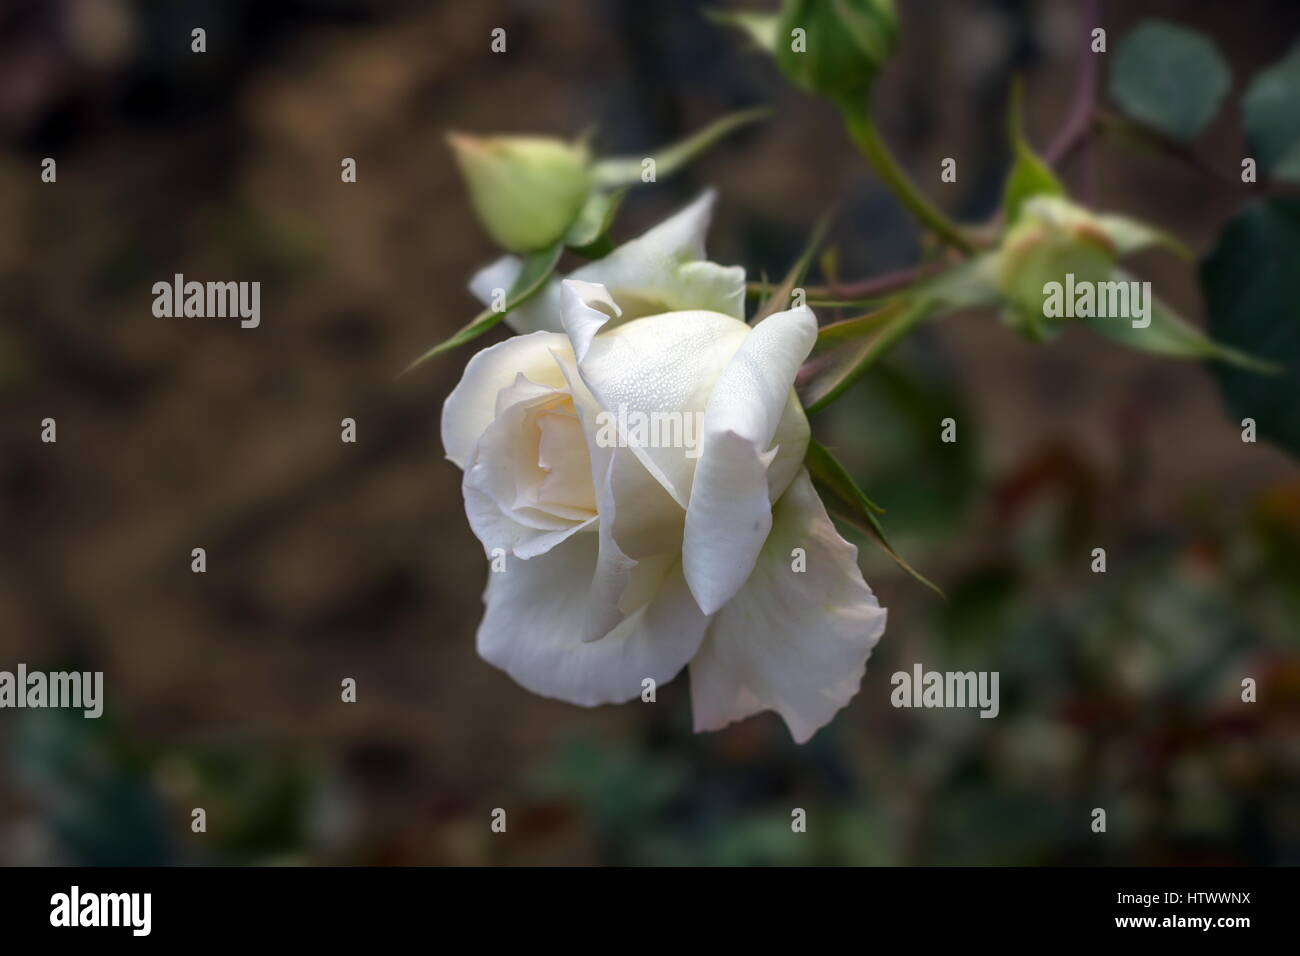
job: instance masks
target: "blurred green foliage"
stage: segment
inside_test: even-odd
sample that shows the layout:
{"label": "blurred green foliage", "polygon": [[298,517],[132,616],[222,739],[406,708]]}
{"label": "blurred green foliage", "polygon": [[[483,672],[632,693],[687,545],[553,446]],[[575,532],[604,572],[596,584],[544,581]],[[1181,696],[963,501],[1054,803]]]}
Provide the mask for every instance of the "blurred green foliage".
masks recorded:
{"label": "blurred green foliage", "polygon": [[1184,141],[1192,140],[1204,130],[1217,112],[1231,84],[1231,74],[1216,46],[1203,34],[1178,24],[1160,20],[1147,20],[1128,33],[1119,45],[1111,73],[1111,93],[1126,113],[1176,139]]}
{"label": "blurred green foliage", "polygon": [[1279,179],[1294,181],[1300,178],[1300,112],[1295,108],[1300,96],[1300,44],[1296,44],[1281,61],[1263,70],[1254,77],[1242,100],[1243,123],[1250,149],[1264,171]]}
{"label": "blurred green foliage", "polygon": [[[331,800],[332,778],[325,764],[302,756],[276,753],[262,747],[241,746],[235,741],[167,749],[140,746],[128,729],[110,713],[99,719],[84,719],[77,710],[35,710],[22,712],[11,751],[16,780],[31,810],[17,826],[32,849],[33,858],[3,859],[4,863],[88,865],[260,864],[318,859],[323,846],[320,811]],[[206,811],[205,830],[197,834],[192,828],[194,808]]]}
{"label": "blurred green foliage", "polygon": [[[532,777],[538,799],[562,799],[577,805],[576,819],[593,830],[600,860],[628,864],[928,864],[1294,864],[1300,860],[1300,831],[1293,812],[1300,790],[1293,751],[1300,684],[1294,621],[1300,589],[1292,561],[1300,544],[1300,489],[1261,503],[1252,524],[1234,529],[1207,514],[1189,534],[1128,542],[1112,552],[1107,574],[1079,574],[1012,545],[1001,558],[973,566],[960,576],[946,605],[935,602],[914,658],[892,643],[877,650],[859,698],[803,750],[787,743],[774,719],[747,723],[718,736],[695,736],[686,728],[650,720],[640,740],[582,739],[559,749]],[[861,698],[885,699],[889,671],[917,659],[932,669],[988,669],[1000,672],[1001,714],[984,721],[973,711],[889,711]],[[1258,703],[1242,703],[1240,678],[1251,675],[1262,689]],[[1108,832],[1102,837],[1089,828],[1094,806],[1108,810]],[[807,809],[808,833],[791,832],[791,810]]]}
{"label": "blurred green foliage", "polygon": [[1225,343],[1268,358],[1284,367],[1279,374],[1263,375],[1221,364],[1213,368],[1232,416],[1256,420],[1259,436],[1275,441],[1294,456],[1300,457],[1300,314],[1300,269],[1300,200],[1277,197],[1247,205],[1223,228],[1215,247],[1201,264],[1200,279],[1209,310],[1211,334]]}

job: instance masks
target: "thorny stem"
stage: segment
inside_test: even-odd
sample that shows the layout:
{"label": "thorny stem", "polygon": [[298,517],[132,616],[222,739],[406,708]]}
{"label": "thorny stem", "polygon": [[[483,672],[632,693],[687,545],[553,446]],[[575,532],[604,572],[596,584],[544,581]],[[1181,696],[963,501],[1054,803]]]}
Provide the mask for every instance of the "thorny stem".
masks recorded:
{"label": "thorny stem", "polygon": [[1080,40],[1074,98],[1067,117],[1046,151],[1045,160],[1055,167],[1077,148],[1085,147],[1091,128],[1096,99],[1098,68],[1098,57],[1092,50],[1092,32],[1102,24],[1102,0],[1083,0],[1080,25]]}
{"label": "thorny stem", "polygon": [[848,300],[869,299],[878,296],[882,296],[906,287],[921,279],[937,273],[943,269],[926,266],[915,266],[866,279],[847,282],[833,282],[826,286],[808,287],[805,292],[811,297],[818,298],[832,297]]}
{"label": "thorny stem", "polygon": [[1193,148],[1141,123],[1102,109],[1095,109],[1092,117],[1093,127],[1101,133],[1136,138],[1157,151],[1164,157],[1175,161],[1219,183],[1225,187],[1254,193],[1273,194],[1288,194],[1294,190],[1288,184],[1266,178],[1250,183],[1218,167]]}
{"label": "thorny stem", "polygon": [[[1096,92],[1098,77],[1098,57],[1091,51],[1092,31],[1102,23],[1102,0],[1082,0],[1079,52],[1074,98],[1069,113],[1045,153],[1046,161],[1057,167],[1078,150],[1085,149],[1096,120]],[[956,227],[921,196],[898,167],[876,132],[865,109],[846,107],[844,112],[851,134],[873,165],[910,210],[946,241],[968,254],[972,251],[971,243]],[[915,268],[868,279],[831,285],[829,292],[848,298],[864,298],[896,291],[929,274],[929,269]],[[1091,192],[1090,172],[1085,172],[1087,192]]]}
{"label": "thorny stem", "polygon": [[[1058,167],[1078,151],[1087,150],[1094,133],[1117,133],[1132,132],[1165,156],[1209,177],[1228,187],[1268,193],[1276,191],[1278,184],[1263,180],[1253,183],[1244,183],[1237,177],[1218,168],[1193,149],[1139,122],[1118,116],[1098,106],[1096,94],[1099,57],[1091,49],[1093,30],[1102,24],[1102,0],[1082,0],[1079,59],[1074,99],[1069,114],[1044,154],[1050,164]],[[1094,171],[1085,156],[1083,193],[1091,199]]]}

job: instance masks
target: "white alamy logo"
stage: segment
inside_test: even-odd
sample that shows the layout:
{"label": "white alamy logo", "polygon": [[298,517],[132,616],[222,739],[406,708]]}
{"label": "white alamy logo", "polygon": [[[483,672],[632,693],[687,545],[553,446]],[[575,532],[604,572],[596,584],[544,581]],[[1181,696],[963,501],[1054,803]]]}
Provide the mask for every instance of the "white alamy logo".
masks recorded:
{"label": "white alamy logo", "polygon": [[687,458],[698,458],[700,451],[699,446],[703,425],[704,411],[664,411],[646,412],[628,409],[626,405],[620,404],[616,412],[601,410],[596,417],[597,431],[595,440],[598,447],[641,448],[684,448]]}
{"label": "white alamy logo", "polygon": [[154,296],[153,315],[160,318],[196,317],[203,318],[239,317],[241,328],[256,328],[260,323],[260,282],[211,281],[207,282],[185,281],[183,274],[177,273],[172,282],[162,281],[154,283],[152,290]]}
{"label": "white alamy logo", "polygon": [[1066,273],[1065,283],[1050,281],[1043,285],[1044,302],[1043,315],[1047,318],[1113,318],[1130,319],[1134,328],[1147,328],[1151,322],[1151,283],[1147,281],[1114,281],[1094,282],[1086,280],[1076,281],[1073,273]]}
{"label": "white alamy logo", "polygon": [[63,708],[82,709],[85,718],[99,718],[103,711],[103,672],[56,672],[28,671],[26,664],[18,663],[16,672],[0,671],[0,708]]}
{"label": "white alamy logo", "polygon": [[54,927],[131,927],[134,936],[148,936],[151,931],[151,893],[82,893],[77,885],[73,885],[68,893],[57,893],[51,896],[50,924]]}
{"label": "white alamy logo", "polygon": [[890,678],[894,689],[891,693],[891,704],[897,708],[980,708],[980,718],[995,718],[1000,711],[999,696],[999,672],[950,672],[924,671],[921,663],[916,663],[911,673],[904,671],[895,672]]}

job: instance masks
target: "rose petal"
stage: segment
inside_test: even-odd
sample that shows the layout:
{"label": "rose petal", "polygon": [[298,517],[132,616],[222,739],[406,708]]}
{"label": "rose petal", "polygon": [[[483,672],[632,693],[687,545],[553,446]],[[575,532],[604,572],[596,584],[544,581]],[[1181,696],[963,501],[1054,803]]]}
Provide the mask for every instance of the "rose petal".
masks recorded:
{"label": "rose petal", "polygon": [[[606,286],[622,311],[622,320],[673,311],[696,310],[719,312],[739,319],[744,317],[745,277],[743,266],[726,267],[705,260],[704,240],[710,222],[714,195],[711,189],[673,216],[603,257],[576,269],[568,278]],[[560,276],[550,279],[536,295],[507,314],[505,320],[516,332],[563,331]],[[504,256],[478,272],[470,281],[470,290],[485,305],[491,305],[495,289],[509,290],[523,267],[518,257]]]}
{"label": "rose petal", "polygon": [[[480,438],[462,483],[469,523],[490,557],[497,548],[525,559],[540,556],[576,532],[596,528],[596,510],[541,500],[535,495],[526,499],[520,492],[520,475],[545,483],[539,460],[542,433],[534,418],[561,399],[567,406],[569,393],[536,384],[519,375],[513,384],[499,392],[497,415]],[[586,446],[580,444],[576,449],[583,457],[585,466]]]}
{"label": "rose petal", "polygon": [[810,437],[810,427],[804,410],[796,394],[792,392],[786,404],[772,441],[775,454],[767,470],[768,497],[771,502],[777,502],[802,468]]}
{"label": "rose petal", "polygon": [[[581,633],[584,642],[601,639],[618,625],[630,611],[628,605],[630,583],[641,558],[667,551],[675,561],[680,552],[680,529],[685,512],[670,498],[628,449],[605,445],[598,441],[597,415],[602,411],[583,380],[572,357],[556,357],[563,369],[588,442],[592,481],[597,497],[599,548],[590,590],[590,598]],[[624,549],[624,541],[630,544],[631,551]]]}
{"label": "rose petal", "polygon": [[772,524],[767,472],[774,438],[791,401],[794,376],[816,340],[816,321],[809,309],[797,309],[773,315],[752,329],[712,389],[705,412],[700,457],[694,473],[684,531],[683,562],[686,577],[701,609],[710,615],[723,606],[746,581]]}
{"label": "rose petal", "polygon": [[635,443],[621,428],[623,422],[668,413],[683,438],[699,429],[711,389],[751,331],[743,322],[716,312],[677,312],[635,320],[607,329],[612,317],[591,305],[590,297],[605,290],[565,280],[562,292],[565,328],[572,343],[582,380],[605,413],[619,441],[625,444],[681,507],[687,506],[696,461],[682,440],[674,444]]}
{"label": "rose petal", "polygon": [[686,511],[650,473],[629,449],[615,449],[610,477],[611,496],[619,505],[607,522],[611,534],[620,549],[629,557],[637,561],[669,551],[680,556]]}
{"label": "rose petal", "polygon": [[540,433],[538,465],[546,473],[538,489],[538,499],[545,503],[595,513],[596,503],[586,442],[581,421],[574,410],[556,410],[542,415],[537,422]]}
{"label": "rose petal", "polygon": [[592,453],[593,469],[599,479],[598,506],[600,517],[597,558],[588,593],[588,603],[580,634],[584,642],[603,640],[626,618],[620,603],[637,563],[623,552],[613,537],[612,526],[619,506],[613,495],[610,472],[613,466],[613,449],[594,448]]}
{"label": "rose petal", "polygon": [[605,286],[623,311],[624,320],[671,311],[711,311],[743,319],[745,296],[745,274],[742,266],[725,267],[705,260],[705,238],[711,217],[714,195],[710,189],[684,209],[639,237],[617,248],[607,256],[583,266],[571,274],[571,278]]}
{"label": "rose petal", "polygon": [[518,512],[507,514],[492,497],[467,481],[462,488],[468,520],[474,533],[480,540],[488,557],[495,558],[497,549],[522,560],[539,557],[548,553],[556,546],[579,532],[595,530],[598,519],[594,516],[583,522],[574,522],[550,531],[527,526],[519,520]]}
{"label": "rose petal", "polygon": [[[522,493],[528,485],[539,485],[545,475],[538,463],[541,434],[534,424],[541,412],[567,393],[533,383],[520,373],[514,383],[498,392],[496,415],[479,440],[465,474],[464,483],[490,497],[504,513],[510,515],[517,510],[519,521],[527,527],[549,530],[569,528],[572,514],[554,514],[541,507],[535,497],[528,498]],[[583,517],[592,517],[591,509]]]}
{"label": "rose petal", "polygon": [[598,543],[595,535],[575,535],[540,559],[509,562],[506,571],[491,574],[483,597],[487,608],[476,637],[480,655],[532,692],[585,706],[630,700],[640,694],[644,677],[662,684],[672,679],[697,651],[707,623],[692,600],[678,567],[668,573],[651,601],[627,617],[614,630],[597,641],[584,642],[581,637]]}
{"label": "rose petal", "polygon": [[504,295],[498,297],[497,292],[507,293],[517,279],[523,267],[522,259],[513,255],[505,255],[479,270],[471,278],[468,284],[469,291],[485,306],[491,306],[494,299],[504,302]]}
{"label": "rose petal", "polygon": [[[805,742],[857,693],[869,654],[885,629],[886,613],[865,582],[856,562],[858,549],[838,535],[804,470],[800,472],[775,508],[772,532],[747,583],[713,620],[703,645],[691,664],[692,704],[696,731],[715,730],[765,709],[777,710],[797,743]],[[806,550],[806,571],[792,571],[794,548]]]}
{"label": "rose petal", "polygon": [[538,332],[510,338],[480,351],[469,360],[460,381],[444,403],[441,422],[442,439],[447,459],[465,469],[481,436],[496,416],[498,393],[513,383],[520,373],[536,384],[560,389],[567,383],[551,352],[568,353],[570,349],[567,337],[554,333]]}

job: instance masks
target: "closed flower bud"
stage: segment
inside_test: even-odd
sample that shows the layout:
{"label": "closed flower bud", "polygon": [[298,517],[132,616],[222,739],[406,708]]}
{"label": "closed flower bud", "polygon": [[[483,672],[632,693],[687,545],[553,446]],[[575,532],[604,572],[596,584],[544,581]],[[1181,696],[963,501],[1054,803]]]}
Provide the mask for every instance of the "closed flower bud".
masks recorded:
{"label": "closed flower bud", "polygon": [[589,190],[588,154],[585,148],[554,139],[535,137],[499,137],[481,138],[452,134],[449,140],[467,184],[474,209],[487,232],[503,249],[523,253],[539,250],[559,240],[576,217]]}
{"label": "closed flower bud", "polygon": [[787,0],[781,14],[775,41],[775,55],[780,69],[792,83],[813,93],[829,97],[841,103],[855,100],[865,95],[893,52],[896,40],[897,26],[892,0]]}
{"label": "closed flower bud", "polygon": [[1065,283],[1067,275],[1073,275],[1073,282],[1099,283],[1107,280],[1117,259],[1117,247],[1102,222],[1087,210],[1059,198],[1043,196],[1028,201],[1014,226],[1006,234],[997,260],[997,281],[999,290],[1009,307],[1012,323],[1030,338],[1043,341],[1059,331],[1059,321],[1045,315],[1046,289],[1049,283]]}

